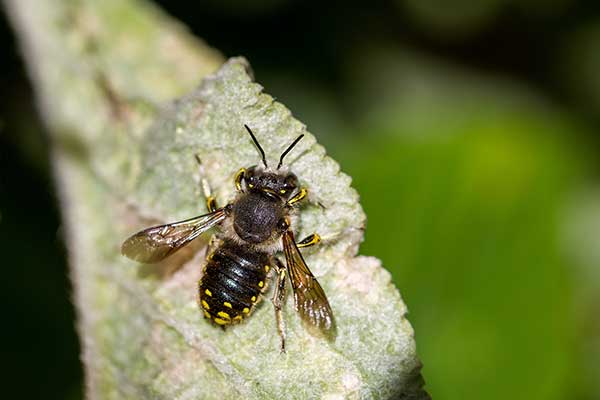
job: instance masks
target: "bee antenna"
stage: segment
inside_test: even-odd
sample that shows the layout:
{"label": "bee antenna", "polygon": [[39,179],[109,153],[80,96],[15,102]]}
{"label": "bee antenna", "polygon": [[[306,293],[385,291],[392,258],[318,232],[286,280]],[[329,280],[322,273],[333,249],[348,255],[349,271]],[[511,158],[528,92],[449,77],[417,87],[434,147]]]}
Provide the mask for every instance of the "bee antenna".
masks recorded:
{"label": "bee antenna", "polygon": [[245,124],[244,125],[244,126],[250,135],[252,139],[259,151],[261,155],[263,164],[264,164],[265,168],[269,168],[268,167],[266,160],[265,153],[255,136],[249,127]]}
{"label": "bee antenna", "polygon": [[297,138],[296,138],[292,144],[282,153],[279,163],[277,167],[277,171],[281,166],[284,158],[293,148],[304,136],[304,134],[302,134]]}

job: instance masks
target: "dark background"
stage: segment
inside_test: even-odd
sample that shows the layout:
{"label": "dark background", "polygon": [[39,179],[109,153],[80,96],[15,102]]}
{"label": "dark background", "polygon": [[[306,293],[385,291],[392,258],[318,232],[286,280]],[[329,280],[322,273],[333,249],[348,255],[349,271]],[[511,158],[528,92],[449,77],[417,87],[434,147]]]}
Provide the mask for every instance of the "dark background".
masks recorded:
{"label": "dark background", "polygon": [[[597,1],[489,0],[465,1],[410,0],[329,2],[276,0],[187,2],[162,0],[161,6],[226,56],[245,55],[252,64],[257,80],[272,94],[292,109],[353,178],[370,221],[362,253],[381,257],[409,307],[428,388],[435,399],[600,399],[600,270],[600,191],[597,149],[600,108],[600,5]],[[82,374],[58,207],[48,160],[48,139],[37,114],[32,91],[10,27],[0,20],[1,69],[0,128],[0,246],[3,270],[1,346],[5,397],[77,399],[82,397]]]}

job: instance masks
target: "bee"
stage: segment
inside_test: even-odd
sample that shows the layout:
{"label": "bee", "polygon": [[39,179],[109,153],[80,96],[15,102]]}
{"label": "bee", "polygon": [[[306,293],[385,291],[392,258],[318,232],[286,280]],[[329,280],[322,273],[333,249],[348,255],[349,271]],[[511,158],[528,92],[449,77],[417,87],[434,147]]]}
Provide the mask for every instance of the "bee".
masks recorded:
{"label": "bee", "polygon": [[[333,313],[324,291],[308,267],[299,249],[317,244],[322,239],[315,233],[296,243],[291,226],[290,217],[308,193],[307,189],[299,186],[298,179],[295,174],[281,170],[284,158],[305,135],[300,135],[281,155],[275,171],[268,166],[264,151],[250,128],[244,125],[261,156],[263,166],[253,166],[240,169],[235,176],[234,182],[237,193],[233,201],[222,207],[218,207],[216,200],[208,191],[206,198],[209,213],[181,221],[147,228],[129,237],[122,245],[122,254],[136,261],[144,263],[155,263],[164,259],[191,242],[212,227],[219,227],[218,231],[211,242],[216,244],[208,253],[202,276],[198,285],[198,301],[204,316],[215,324],[224,327],[239,323],[251,315],[253,310],[266,291],[268,281],[275,276],[276,280],[272,300],[278,332],[281,339],[281,351],[285,352],[286,335],[282,312],[286,289],[286,276],[289,276],[294,298],[295,310],[310,329],[329,338],[335,337],[335,323]],[[285,257],[285,264],[275,255],[282,250]]]}

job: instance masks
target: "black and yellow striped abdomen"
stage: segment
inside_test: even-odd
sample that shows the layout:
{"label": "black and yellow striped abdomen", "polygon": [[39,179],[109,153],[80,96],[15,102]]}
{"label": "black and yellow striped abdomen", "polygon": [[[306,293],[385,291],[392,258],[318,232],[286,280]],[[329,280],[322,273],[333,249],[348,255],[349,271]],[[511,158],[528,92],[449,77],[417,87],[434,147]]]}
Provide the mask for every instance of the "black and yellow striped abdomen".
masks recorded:
{"label": "black and yellow striped abdomen", "polygon": [[199,283],[199,300],[205,316],[217,324],[222,326],[240,322],[251,313],[253,306],[259,301],[260,296],[267,286],[267,279],[270,268],[271,257],[268,253],[257,252],[243,246],[238,245],[228,239],[209,256],[201,279]]}

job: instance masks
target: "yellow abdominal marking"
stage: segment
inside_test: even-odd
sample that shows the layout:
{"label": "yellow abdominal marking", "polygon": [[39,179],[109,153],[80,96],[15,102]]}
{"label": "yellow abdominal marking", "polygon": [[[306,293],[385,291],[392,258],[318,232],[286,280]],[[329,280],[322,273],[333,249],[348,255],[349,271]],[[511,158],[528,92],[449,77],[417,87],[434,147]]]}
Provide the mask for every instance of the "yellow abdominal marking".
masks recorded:
{"label": "yellow abdominal marking", "polygon": [[210,308],[210,307],[206,301],[204,300],[202,300],[201,303],[203,308],[207,310],[211,309]]}
{"label": "yellow abdominal marking", "polygon": [[264,267],[265,272],[269,272],[270,268],[270,266],[266,265]]}
{"label": "yellow abdominal marking", "polygon": [[222,304],[226,307],[227,307],[231,309],[232,307],[231,303],[227,302],[225,302]]}
{"label": "yellow abdominal marking", "polygon": [[243,313],[248,314],[249,312],[249,308],[245,307],[242,311]]}
{"label": "yellow abdominal marking", "polygon": [[256,296],[252,296],[251,301],[251,302],[255,302],[256,300]]}
{"label": "yellow abdominal marking", "polygon": [[242,320],[242,316],[240,315],[238,315],[234,317],[233,320],[234,321],[240,321]]}
{"label": "yellow abdominal marking", "polygon": [[209,319],[211,318],[210,312],[209,314],[206,310],[203,310],[204,314],[205,317]]}
{"label": "yellow abdominal marking", "polygon": [[220,310],[217,314],[218,316],[223,318],[227,320],[231,319],[230,315],[228,313],[221,311]]}
{"label": "yellow abdominal marking", "polygon": [[258,285],[261,289],[264,285],[264,282],[263,281],[259,281]]}
{"label": "yellow abdominal marking", "polygon": [[214,318],[213,321],[219,325],[224,325],[229,323],[230,322],[220,318]]}
{"label": "yellow abdominal marking", "polygon": [[205,291],[206,292],[204,293],[210,297],[212,297],[212,292],[208,289],[206,289]]}

